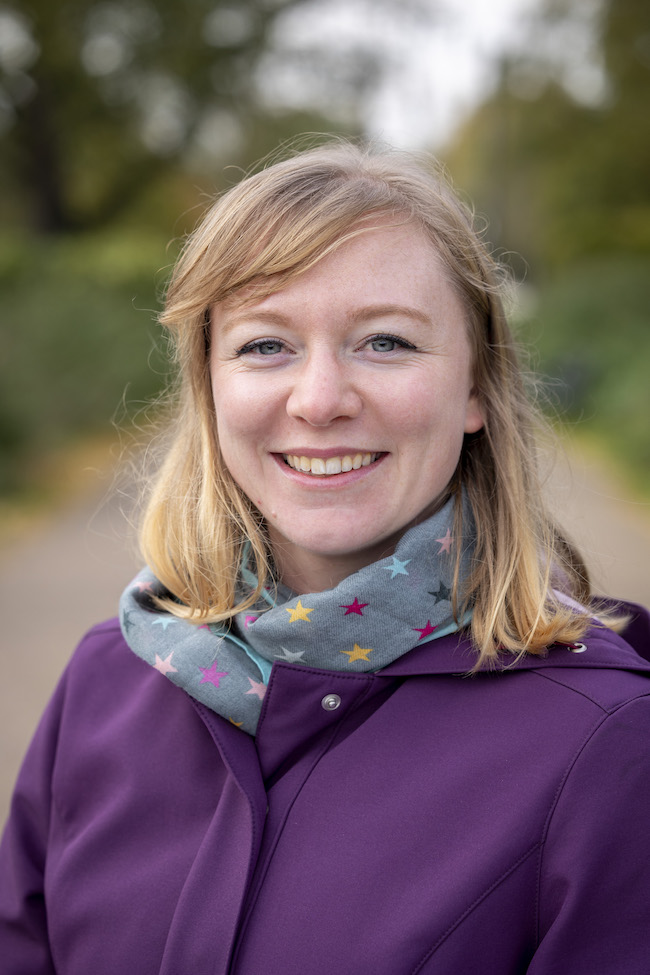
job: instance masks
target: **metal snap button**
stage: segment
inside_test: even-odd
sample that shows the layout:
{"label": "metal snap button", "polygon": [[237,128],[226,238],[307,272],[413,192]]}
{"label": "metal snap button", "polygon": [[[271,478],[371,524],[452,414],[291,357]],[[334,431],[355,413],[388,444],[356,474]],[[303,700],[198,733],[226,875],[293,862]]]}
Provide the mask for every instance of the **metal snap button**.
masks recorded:
{"label": "metal snap button", "polygon": [[341,703],[341,699],[339,695],[331,693],[333,694],[328,694],[323,697],[321,703],[322,708],[327,711],[331,711],[335,710],[339,707]]}
{"label": "metal snap button", "polygon": [[587,648],[584,644],[580,643],[575,643],[577,644],[572,644],[568,645],[568,649],[573,653],[580,653],[585,652]]}

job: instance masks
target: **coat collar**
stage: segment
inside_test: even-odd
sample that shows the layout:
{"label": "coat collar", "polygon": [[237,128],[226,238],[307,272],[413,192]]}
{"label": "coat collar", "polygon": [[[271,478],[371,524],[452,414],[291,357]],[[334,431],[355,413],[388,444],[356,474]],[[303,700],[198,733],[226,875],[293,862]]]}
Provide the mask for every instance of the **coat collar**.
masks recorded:
{"label": "coat collar", "polygon": [[[646,610],[634,604],[618,603],[621,615],[629,614],[630,620],[620,635],[602,626],[595,625],[589,628],[579,645],[556,644],[548,648],[544,656],[526,654],[518,659],[511,654],[503,653],[494,668],[484,667],[480,670],[535,670],[550,667],[630,670],[650,673],[650,616]],[[415,648],[378,672],[382,676],[411,676],[421,674],[465,674],[473,670],[476,660],[476,652],[470,640],[461,633],[451,635]]]}

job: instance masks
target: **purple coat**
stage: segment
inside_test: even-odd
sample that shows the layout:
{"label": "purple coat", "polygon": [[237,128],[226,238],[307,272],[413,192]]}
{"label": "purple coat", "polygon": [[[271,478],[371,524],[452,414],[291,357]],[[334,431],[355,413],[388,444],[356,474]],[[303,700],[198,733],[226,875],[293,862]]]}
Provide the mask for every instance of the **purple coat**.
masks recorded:
{"label": "purple coat", "polygon": [[[650,665],[623,639],[603,630],[590,630],[582,653],[557,645],[545,659],[527,658],[506,672],[462,676],[473,663],[470,645],[454,635],[417,648],[377,674],[340,674],[287,663],[274,664],[256,740],[196,702],[129,651],[115,621],[94,628],[75,653],[38,730],[19,777],[0,857],[0,971],[5,975],[333,975],[646,975],[650,970]],[[641,611],[625,636],[642,652],[650,647],[648,618]]]}

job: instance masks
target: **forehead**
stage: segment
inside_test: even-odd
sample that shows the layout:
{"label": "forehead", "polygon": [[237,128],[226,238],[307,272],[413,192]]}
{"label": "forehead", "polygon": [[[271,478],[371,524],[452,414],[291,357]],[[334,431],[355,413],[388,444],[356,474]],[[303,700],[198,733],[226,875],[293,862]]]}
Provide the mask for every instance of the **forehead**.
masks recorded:
{"label": "forehead", "polygon": [[314,290],[323,291],[334,299],[346,289],[351,290],[361,299],[368,294],[388,300],[398,294],[403,298],[438,294],[452,290],[446,269],[435,247],[418,225],[411,221],[394,221],[378,218],[354,226],[346,233],[332,241],[324,251],[275,274],[260,275],[218,304],[225,311],[262,304],[271,305],[291,294],[309,293]]}
{"label": "forehead", "polygon": [[407,319],[429,329],[434,325],[439,336],[459,329],[466,332],[467,318],[464,305],[447,279],[446,270],[433,245],[417,226],[409,225],[387,227],[379,225],[347,239],[309,268],[280,282],[272,290],[264,280],[211,307],[211,323],[217,334],[226,334],[237,328],[289,326],[306,330],[312,334],[329,333],[332,328],[348,328],[382,320]]}

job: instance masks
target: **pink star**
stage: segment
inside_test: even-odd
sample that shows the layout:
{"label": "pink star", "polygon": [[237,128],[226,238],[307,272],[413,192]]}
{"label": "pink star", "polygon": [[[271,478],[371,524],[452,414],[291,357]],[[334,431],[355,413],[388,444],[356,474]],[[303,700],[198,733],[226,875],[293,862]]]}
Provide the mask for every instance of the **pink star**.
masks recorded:
{"label": "pink star", "polygon": [[436,539],[436,541],[440,543],[441,547],[438,554],[440,554],[443,552],[450,553],[453,540],[451,533],[448,527],[445,537]]}
{"label": "pink star", "polygon": [[362,609],[370,604],[360,604],[356,596],[352,604],[339,604],[341,607],[347,609],[344,615],[355,614],[363,616]]}
{"label": "pink star", "polygon": [[245,618],[245,628],[248,628],[250,624],[254,623],[257,619],[257,616],[251,615],[247,615]]}
{"label": "pink star", "polygon": [[250,690],[246,692],[247,695],[252,694],[257,695],[260,700],[263,700],[264,698],[267,687],[264,683],[255,681],[249,677],[248,679],[251,685]]}
{"label": "pink star", "polygon": [[152,588],[152,583],[143,581],[136,581],[135,585],[136,585],[140,592],[146,591],[150,591]]}
{"label": "pink star", "polygon": [[165,675],[171,672],[177,672],[177,669],[171,663],[171,659],[173,655],[173,651],[163,660],[157,653],[155,656],[155,660],[154,669]]}
{"label": "pink star", "polygon": [[430,620],[427,620],[426,626],[423,628],[412,628],[421,633],[421,636],[417,639],[421,640],[427,637],[433,633],[437,627],[431,625]]}
{"label": "pink star", "polygon": [[217,665],[216,659],[210,668],[205,668],[199,667],[204,676],[202,678],[200,682],[201,684],[206,683],[211,683],[217,688],[219,688],[220,679],[228,675],[228,672],[220,672],[216,671]]}

